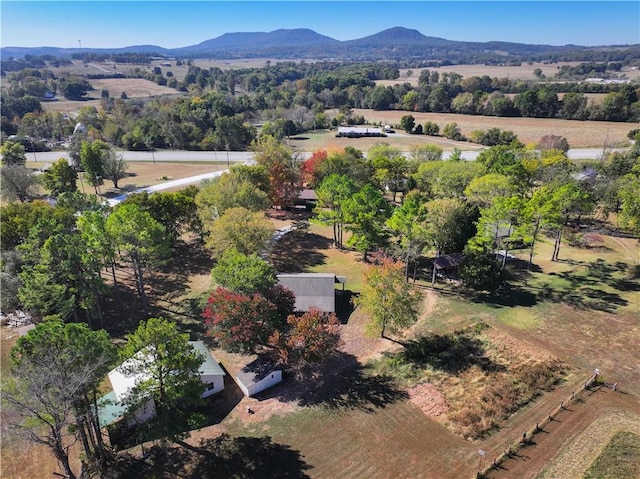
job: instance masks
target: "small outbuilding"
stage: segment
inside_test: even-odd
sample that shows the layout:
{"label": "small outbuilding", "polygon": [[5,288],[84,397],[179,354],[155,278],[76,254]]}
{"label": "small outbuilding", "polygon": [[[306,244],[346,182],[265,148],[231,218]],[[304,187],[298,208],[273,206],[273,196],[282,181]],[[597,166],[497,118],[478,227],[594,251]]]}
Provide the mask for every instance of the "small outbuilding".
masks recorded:
{"label": "small outbuilding", "polygon": [[458,268],[464,258],[464,253],[453,253],[451,254],[443,255],[438,257],[434,259],[435,263],[435,268],[438,276],[443,277],[456,277]]}
{"label": "small outbuilding", "polygon": [[274,386],[282,381],[282,370],[275,367],[270,363],[266,361],[258,359],[245,367],[240,371],[236,377],[236,381],[238,385],[243,392],[245,396],[249,397],[254,396],[263,391]]}
{"label": "small outbuilding", "polygon": [[283,273],[277,275],[278,281],[280,285],[289,289],[295,294],[295,310],[301,312],[307,312],[312,308],[316,308],[323,312],[332,313],[336,313],[336,293],[335,284],[344,284],[347,278],[328,273]]}
{"label": "small outbuilding", "polygon": [[378,127],[374,128],[368,127],[360,127],[348,126],[346,127],[339,127],[337,137],[359,138],[362,137],[386,137],[387,135]]}

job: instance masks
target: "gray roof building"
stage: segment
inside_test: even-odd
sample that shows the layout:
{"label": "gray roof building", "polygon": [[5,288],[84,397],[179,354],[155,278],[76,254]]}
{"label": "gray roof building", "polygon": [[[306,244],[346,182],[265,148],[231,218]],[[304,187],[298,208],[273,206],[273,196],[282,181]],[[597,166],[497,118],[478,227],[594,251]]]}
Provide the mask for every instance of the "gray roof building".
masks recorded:
{"label": "gray roof building", "polygon": [[316,308],[323,312],[328,312],[335,313],[336,309],[335,290],[335,284],[340,283],[345,284],[346,278],[337,276],[329,273],[300,273],[292,274],[285,273],[277,275],[278,281],[280,285],[289,289],[295,294],[295,310],[305,312],[312,308]]}

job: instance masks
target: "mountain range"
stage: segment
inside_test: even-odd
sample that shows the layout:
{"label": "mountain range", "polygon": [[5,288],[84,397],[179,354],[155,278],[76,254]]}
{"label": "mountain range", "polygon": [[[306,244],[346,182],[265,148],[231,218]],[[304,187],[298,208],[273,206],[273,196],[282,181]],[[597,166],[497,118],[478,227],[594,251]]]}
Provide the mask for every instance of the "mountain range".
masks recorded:
{"label": "mountain range", "polygon": [[492,41],[488,42],[466,42],[426,36],[416,30],[402,27],[394,27],[366,37],[345,41],[340,41],[307,29],[282,29],[269,32],[247,32],[227,33],[195,45],[171,49],[153,45],[139,45],[120,48],[102,48],[14,47],[8,46],[0,49],[2,59],[23,57],[27,55],[50,55],[58,57],[67,57],[79,53],[111,54],[116,53],[141,53],[184,58],[206,57],[211,58],[236,58],[269,57],[279,59],[301,59],[305,58],[363,60],[445,60],[452,63],[464,61],[477,62],[487,58],[503,57],[504,61],[549,58],[563,54],[583,52],[584,57],[595,51],[624,52],[630,51],[636,56],[640,56],[640,45],[600,46],[587,46],[569,45],[559,46]]}

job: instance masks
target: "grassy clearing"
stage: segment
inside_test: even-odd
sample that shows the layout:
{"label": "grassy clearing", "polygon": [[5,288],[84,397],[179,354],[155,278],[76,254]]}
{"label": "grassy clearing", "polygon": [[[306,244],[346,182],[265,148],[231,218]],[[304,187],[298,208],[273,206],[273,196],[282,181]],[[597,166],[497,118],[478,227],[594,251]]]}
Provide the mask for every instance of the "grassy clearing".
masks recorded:
{"label": "grassy clearing", "polygon": [[[555,119],[527,118],[514,118],[465,115],[445,113],[433,113],[411,112],[417,123],[423,124],[427,121],[432,121],[438,124],[442,130],[445,125],[452,122],[456,122],[462,133],[468,138],[473,130],[487,130],[495,127],[504,130],[511,130],[517,135],[520,141],[526,144],[538,142],[542,136],[549,134],[564,136],[573,148],[582,147],[601,148],[603,144],[614,145],[628,145],[627,134],[631,128],[630,124],[622,122],[579,121]],[[408,113],[404,111],[378,111],[362,109],[353,109],[353,115],[363,115],[366,120],[371,122],[394,125],[399,125],[401,117]],[[461,143],[461,145],[467,145],[478,146],[471,143]],[[464,146],[460,149],[469,149]]]}
{"label": "grassy clearing", "polygon": [[584,479],[635,479],[640,477],[640,435],[634,434],[630,432],[618,432],[611,439],[603,451],[593,463],[584,476]]}
{"label": "grassy clearing", "polygon": [[448,409],[437,418],[452,431],[466,439],[476,439],[504,424],[505,419],[544,391],[549,391],[565,374],[566,366],[555,359],[528,351],[498,334],[493,334],[485,323],[478,323],[473,326],[444,335],[435,334],[419,337],[404,344],[405,348],[398,353],[386,353],[383,358],[369,364],[374,373],[393,377],[404,388],[426,383],[432,384],[443,395]]}

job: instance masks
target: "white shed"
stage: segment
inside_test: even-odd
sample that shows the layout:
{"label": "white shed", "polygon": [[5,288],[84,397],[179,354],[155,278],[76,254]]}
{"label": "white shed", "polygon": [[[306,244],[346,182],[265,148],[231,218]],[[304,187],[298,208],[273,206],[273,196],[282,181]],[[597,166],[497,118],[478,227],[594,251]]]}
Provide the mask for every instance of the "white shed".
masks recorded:
{"label": "white shed", "polygon": [[253,396],[281,382],[282,382],[282,370],[274,368],[270,363],[258,360],[252,363],[241,370],[236,377],[236,382],[240,388],[247,397]]}

